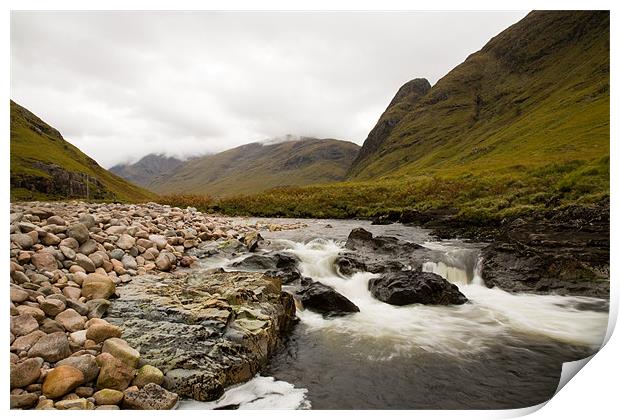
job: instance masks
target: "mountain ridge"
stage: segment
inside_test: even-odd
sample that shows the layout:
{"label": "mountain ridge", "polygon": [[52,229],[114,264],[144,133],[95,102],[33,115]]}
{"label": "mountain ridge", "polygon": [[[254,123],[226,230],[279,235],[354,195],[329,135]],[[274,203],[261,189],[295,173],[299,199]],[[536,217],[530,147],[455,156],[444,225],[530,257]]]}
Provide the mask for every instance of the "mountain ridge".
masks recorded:
{"label": "mountain ridge", "polygon": [[153,193],[131,184],[125,180],[105,170],[93,159],[64,139],[60,132],[42,120],[29,110],[11,100],[10,105],[10,174],[11,200],[42,200],[75,198],[101,200],[142,201],[156,197]]}
{"label": "mountain ridge", "polygon": [[390,104],[364,143],[358,158],[349,171],[349,180],[369,180],[383,177],[486,170],[504,170],[516,163],[528,166],[544,165],[551,160],[560,161],[597,158],[609,154],[609,12],[587,12],[535,11],[494,37],[479,51],[474,53],[443,77],[405,110],[399,110],[394,119],[394,103]]}
{"label": "mountain ridge", "polygon": [[185,161],[174,157],[167,156],[161,153],[150,153],[133,163],[119,164],[112,166],[107,170],[137,185],[147,188],[150,183],[157,177],[171,172]]}
{"label": "mountain ridge", "polygon": [[204,194],[218,196],[226,196],[243,193],[251,193],[276,187],[296,185],[296,186],[343,180],[350,165],[360,147],[354,143],[335,139],[318,139],[305,137],[298,140],[292,140],[275,143],[256,142],[243,145],[215,154],[193,159],[182,164],[171,174],[154,179],[148,186],[151,190],[163,194]]}

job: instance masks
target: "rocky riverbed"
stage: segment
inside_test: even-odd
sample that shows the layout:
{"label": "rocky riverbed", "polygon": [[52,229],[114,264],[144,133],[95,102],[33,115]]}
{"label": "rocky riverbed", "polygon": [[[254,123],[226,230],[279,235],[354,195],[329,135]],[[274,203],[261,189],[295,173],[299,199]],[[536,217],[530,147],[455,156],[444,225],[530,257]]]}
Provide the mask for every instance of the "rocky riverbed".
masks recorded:
{"label": "rocky riverbed", "polygon": [[12,204],[10,216],[11,378],[10,408],[65,409],[170,409],[176,406],[180,395],[203,400],[217,398],[226,386],[249,379],[264,363],[294,319],[295,307],[291,295],[281,292],[279,280],[258,273],[240,274],[182,271],[197,261],[191,251],[204,242],[223,243],[234,242],[247,251],[253,249],[259,239],[257,228],[272,230],[295,229],[296,225],[271,224],[267,226],[234,224],[230,219],[207,216],[191,208],[183,210],[151,203],[142,205],[90,204],[80,202],[34,203]]}

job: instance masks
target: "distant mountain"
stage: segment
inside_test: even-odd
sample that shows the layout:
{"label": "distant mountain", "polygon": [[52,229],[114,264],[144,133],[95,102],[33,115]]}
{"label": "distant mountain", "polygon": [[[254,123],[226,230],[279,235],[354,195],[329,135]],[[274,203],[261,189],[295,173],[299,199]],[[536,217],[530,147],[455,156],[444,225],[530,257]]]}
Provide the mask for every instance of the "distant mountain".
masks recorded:
{"label": "distant mountain", "polygon": [[109,168],[109,171],[129,181],[141,186],[146,187],[157,177],[171,172],[179,166],[183,161],[174,157],[168,157],[162,154],[149,154],[132,164],[120,164]]}
{"label": "distant mountain", "polygon": [[403,85],[368,136],[349,172],[349,179],[372,180],[387,177],[398,179],[408,175],[416,175],[479,173],[483,171],[515,171],[576,160],[587,161],[608,156],[610,135],[609,68],[610,28],[608,11],[535,11],[502,32],[431,87],[426,79],[416,79]]}
{"label": "distant mountain", "polygon": [[162,194],[178,193],[205,194],[216,196],[228,196],[243,193],[252,193],[280,186],[299,186],[320,183],[325,183],[343,180],[347,171],[357,154],[359,146],[351,142],[329,139],[302,138],[298,140],[274,142],[251,143],[216,154],[188,160],[175,169],[172,174],[158,177],[148,185],[149,189]]}
{"label": "distant mountain", "polygon": [[148,191],[132,184],[102,168],[91,158],[63,138],[59,132],[25,108],[11,100],[10,105],[10,170],[11,200],[40,200],[78,198],[85,199],[108,200],[138,201],[152,199],[155,195]]}

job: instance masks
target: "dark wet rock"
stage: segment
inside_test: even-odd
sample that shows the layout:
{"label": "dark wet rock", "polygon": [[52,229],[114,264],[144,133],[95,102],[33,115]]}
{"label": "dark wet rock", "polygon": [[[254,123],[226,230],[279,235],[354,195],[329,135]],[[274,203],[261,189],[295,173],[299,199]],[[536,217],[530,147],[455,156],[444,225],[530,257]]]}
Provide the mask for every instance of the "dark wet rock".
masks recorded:
{"label": "dark wet rock", "polygon": [[358,272],[368,271],[365,263],[359,259],[354,256],[350,255],[339,255],[334,262],[335,265],[339,274],[343,276],[350,276]]}
{"label": "dark wet rock", "polygon": [[180,275],[138,276],[118,290],[120,296],[110,308],[107,319],[110,323],[121,326],[123,330],[123,339],[140,352],[142,362],[159,368],[165,375],[164,387],[180,396],[205,401],[219,398],[227,386],[248,380],[258,373],[291,327],[296,316],[292,295],[282,292],[279,280],[259,273],[230,272],[224,273]]}
{"label": "dark wet rock", "polygon": [[580,207],[575,207],[559,211],[549,218],[540,220],[518,219],[504,223],[494,242],[482,250],[483,263],[482,276],[487,286],[515,292],[551,293],[555,294],[588,296],[604,298],[609,298],[609,209],[601,208],[597,210]]}
{"label": "dark wet rock", "polygon": [[310,281],[306,280],[302,288],[296,293],[305,308],[322,314],[326,316],[340,316],[352,313],[359,312],[359,308],[347,298],[336,291],[331,287],[318,282]]}
{"label": "dark wet rock", "polygon": [[280,280],[282,284],[290,284],[295,282],[301,279],[301,273],[296,268],[292,270],[269,270],[265,272],[265,275],[276,278]]}
{"label": "dark wet rock", "polygon": [[359,227],[351,231],[345,245],[349,251],[340,255],[336,263],[342,275],[350,275],[358,271],[366,271],[374,273],[381,273],[405,269],[421,269],[424,262],[438,260],[439,256],[437,252],[414,243],[400,240],[394,237],[380,236],[374,237],[371,233]]}
{"label": "dark wet rock", "polygon": [[379,277],[370,279],[368,286],[369,290],[376,299],[397,306],[419,303],[420,304],[445,305],[462,304],[467,302],[467,298],[460,292],[457,286],[449,282],[436,274],[409,270],[411,271],[389,272]]}
{"label": "dark wet rock", "polygon": [[362,228],[356,228],[351,231],[345,244],[346,249],[364,252],[385,253],[399,253],[410,252],[424,247],[413,243],[401,241],[394,237],[380,236],[374,237],[372,233]]}
{"label": "dark wet rock", "polygon": [[233,267],[245,270],[268,270],[276,268],[277,261],[272,257],[264,255],[257,255],[251,255],[240,261],[238,261],[232,264]]}
{"label": "dark wet rock", "polygon": [[289,284],[299,280],[301,278],[301,274],[297,266],[300,261],[298,257],[292,254],[285,252],[277,252],[270,255],[270,257],[275,260],[275,269],[266,271],[265,274],[280,279],[283,284]]}

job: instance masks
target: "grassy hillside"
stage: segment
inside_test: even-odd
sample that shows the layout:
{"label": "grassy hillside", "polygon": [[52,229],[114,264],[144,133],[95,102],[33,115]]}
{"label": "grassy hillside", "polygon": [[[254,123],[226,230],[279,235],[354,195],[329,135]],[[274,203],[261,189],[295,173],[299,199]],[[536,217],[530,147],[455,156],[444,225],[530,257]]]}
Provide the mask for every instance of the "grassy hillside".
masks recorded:
{"label": "grassy hillside", "polygon": [[219,153],[189,160],[185,162],[170,175],[157,178],[148,187],[152,190],[162,194],[171,193],[202,194],[217,196],[229,196],[241,193],[253,193],[279,186],[301,186],[310,184],[325,183],[343,180],[346,173],[357,153],[359,146],[353,143],[330,139],[321,139],[306,138],[296,141],[288,141],[272,144],[252,143]]}
{"label": "grassy hillside", "polygon": [[423,212],[452,214],[464,222],[478,224],[498,223],[501,219],[552,212],[560,208],[575,205],[588,206],[609,200],[609,119],[609,12],[561,12],[549,11],[532,13],[491,40],[481,51],[474,53],[431,88],[424,79],[416,79],[403,86],[369,135],[350,171],[348,182],[297,188],[280,188],[253,195],[242,195],[216,200],[193,197],[167,197],[167,202],[190,203],[231,214],[250,214],[270,216],[365,217]]}
{"label": "grassy hillside", "polygon": [[[406,112],[401,113],[378,145],[367,140],[359,154],[365,158],[356,161],[350,172],[351,179],[366,180],[389,177],[398,178],[409,175],[458,175],[466,171],[478,174],[519,172],[527,168],[572,161],[597,159],[609,154],[609,12],[559,12],[549,11],[532,13],[494,38],[480,51],[473,54],[439,81]],[[398,103],[388,108],[378,125],[391,116]],[[372,153],[365,152],[372,147]]]}
{"label": "grassy hillside", "polygon": [[10,105],[11,126],[10,131],[10,158],[11,200],[45,200],[75,198],[102,200],[140,201],[155,198],[154,194],[130,183],[100,167],[96,162],[64,139],[58,131],[21,106],[11,100]]}

